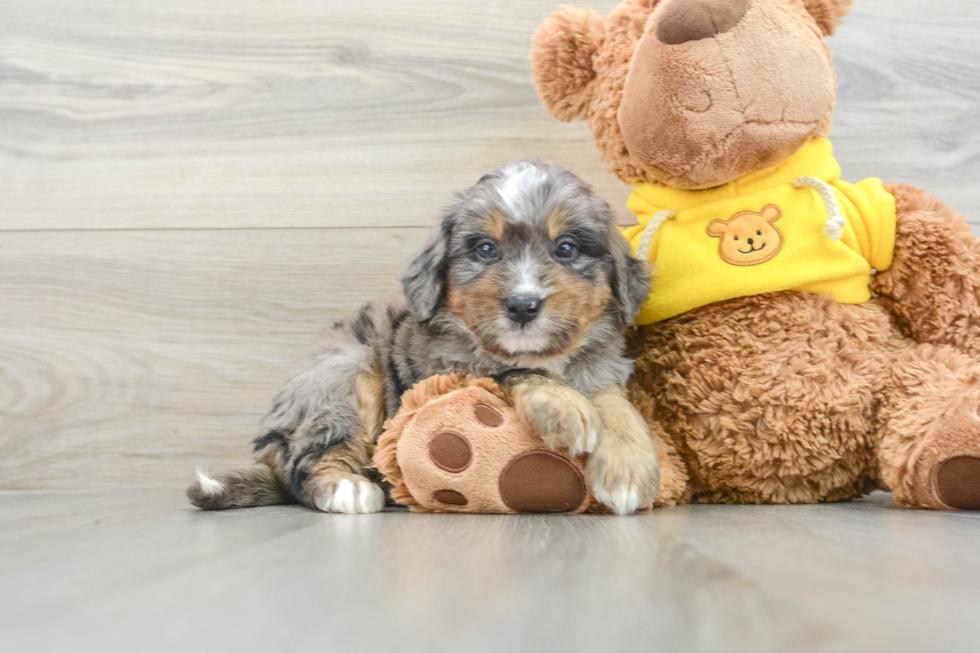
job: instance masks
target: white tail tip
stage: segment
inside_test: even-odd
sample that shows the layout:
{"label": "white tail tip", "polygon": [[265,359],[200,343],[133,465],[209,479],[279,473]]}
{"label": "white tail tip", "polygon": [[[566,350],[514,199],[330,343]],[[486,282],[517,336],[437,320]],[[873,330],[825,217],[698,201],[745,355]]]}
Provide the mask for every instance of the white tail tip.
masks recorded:
{"label": "white tail tip", "polygon": [[212,496],[218,495],[224,491],[224,485],[219,481],[210,476],[206,467],[198,467],[196,470],[196,475],[202,491],[205,495]]}

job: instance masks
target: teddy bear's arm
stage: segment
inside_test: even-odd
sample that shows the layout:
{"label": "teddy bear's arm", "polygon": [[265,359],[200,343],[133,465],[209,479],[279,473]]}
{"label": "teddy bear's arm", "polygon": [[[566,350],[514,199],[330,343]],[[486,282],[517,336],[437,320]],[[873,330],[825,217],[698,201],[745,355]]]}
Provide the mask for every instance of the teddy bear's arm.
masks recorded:
{"label": "teddy bear's arm", "polygon": [[973,356],[980,356],[980,332],[976,329],[980,314],[980,242],[964,219],[936,197],[928,196],[921,190],[903,184],[889,186],[887,190],[895,196],[897,217],[895,250],[892,266],[886,271],[877,273],[872,282],[873,290],[882,297],[906,335],[921,343],[948,344]]}

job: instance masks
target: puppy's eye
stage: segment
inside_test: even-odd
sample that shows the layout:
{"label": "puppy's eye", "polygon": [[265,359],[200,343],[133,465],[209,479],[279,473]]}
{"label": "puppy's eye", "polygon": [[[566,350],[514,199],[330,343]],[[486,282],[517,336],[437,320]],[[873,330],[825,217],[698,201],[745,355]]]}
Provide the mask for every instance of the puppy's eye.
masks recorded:
{"label": "puppy's eye", "polygon": [[568,241],[562,241],[557,248],[555,254],[559,259],[568,260],[574,259],[578,255],[579,251],[575,243]]}
{"label": "puppy's eye", "polygon": [[491,241],[482,241],[476,245],[475,249],[477,256],[485,260],[494,258],[497,253],[497,245]]}

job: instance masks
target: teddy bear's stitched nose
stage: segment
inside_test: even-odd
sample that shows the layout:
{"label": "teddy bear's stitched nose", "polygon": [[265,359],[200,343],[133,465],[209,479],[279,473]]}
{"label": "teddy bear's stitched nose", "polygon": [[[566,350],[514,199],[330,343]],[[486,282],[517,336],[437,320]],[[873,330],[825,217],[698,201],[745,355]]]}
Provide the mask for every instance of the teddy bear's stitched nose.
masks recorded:
{"label": "teddy bear's stitched nose", "polygon": [[711,38],[730,30],[738,24],[748,10],[751,0],[667,0],[667,4],[662,10],[657,19],[656,33],[659,40],[666,45],[678,45],[689,42]]}

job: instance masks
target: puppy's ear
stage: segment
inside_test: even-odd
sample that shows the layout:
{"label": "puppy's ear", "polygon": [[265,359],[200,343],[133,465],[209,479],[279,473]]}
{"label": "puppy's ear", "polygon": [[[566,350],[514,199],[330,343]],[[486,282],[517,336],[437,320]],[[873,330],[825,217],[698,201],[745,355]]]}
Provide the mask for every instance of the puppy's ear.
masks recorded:
{"label": "puppy's ear", "polygon": [[448,245],[456,220],[455,210],[450,210],[444,217],[438,230],[429,240],[422,250],[408,266],[402,276],[403,291],[409,306],[422,321],[429,321],[434,317],[443,301],[446,292],[448,268]]}
{"label": "puppy's ear", "polygon": [[832,36],[844,17],[849,13],[853,4],[854,0],[803,0],[803,3],[808,12],[813,16],[824,35],[828,36]]}
{"label": "puppy's ear", "polygon": [[648,298],[650,293],[651,274],[649,266],[645,263],[633,257],[629,245],[618,229],[614,228],[611,237],[613,241],[610,249],[613,253],[615,264],[613,278],[611,282],[613,293],[619,307],[619,315],[623,326],[632,326],[643,304]]}
{"label": "puppy's ear", "polygon": [[594,59],[601,49],[605,39],[606,29],[603,19],[593,11],[565,7],[544,22],[533,38],[532,63],[535,83],[540,97],[550,114],[560,120],[568,122],[576,118],[587,118],[596,78]]}

